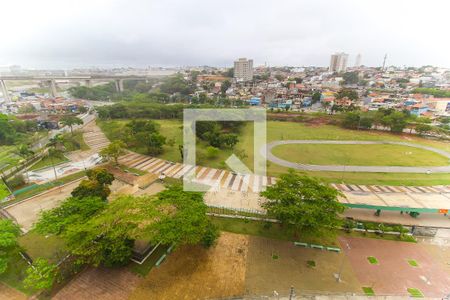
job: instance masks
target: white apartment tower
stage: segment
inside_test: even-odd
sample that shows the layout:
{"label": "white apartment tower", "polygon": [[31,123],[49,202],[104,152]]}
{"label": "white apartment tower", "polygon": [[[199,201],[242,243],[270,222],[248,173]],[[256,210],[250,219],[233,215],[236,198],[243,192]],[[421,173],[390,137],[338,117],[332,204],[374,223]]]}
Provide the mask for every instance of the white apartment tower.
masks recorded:
{"label": "white apartment tower", "polygon": [[355,67],[359,67],[363,64],[361,64],[362,60],[362,56],[363,55],[359,54],[356,56],[355,63]]}
{"label": "white apartment tower", "polygon": [[342,52],[340,53],[336,53],[331,55],[330,65],[329,70],[331,72],[345,72],[347,67],[348,54]]}
{"label": "white apartment tower", "polygon": [[253,60],[249,59],[248,61],[246,58],[239,58],[238,60],[234,62],[234,78],[238,81],[244,81],[242,82],[254,80],[253,79]]}

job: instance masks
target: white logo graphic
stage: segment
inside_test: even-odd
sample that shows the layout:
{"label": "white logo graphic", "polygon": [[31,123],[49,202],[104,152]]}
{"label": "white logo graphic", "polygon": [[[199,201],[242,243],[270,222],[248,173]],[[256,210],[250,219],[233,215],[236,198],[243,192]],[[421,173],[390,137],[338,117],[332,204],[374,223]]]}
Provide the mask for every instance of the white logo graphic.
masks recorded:
{"label": "white logo graphic", "polygon": [[266,113],[265,109],[255,109],[184,109],[183,131],[184,135],[183,156],[183,164],[190,170],[183,176],[183,189],[186,191],[208,191],[213,183],[200,181],[196,177],[196,121],[249,121],[253,122],[254,127],[253,138],[253,173],[234,153],[225,161],[226,165],[236,174],[245,175],[253,174],[261,176],[266,176],[266,155],[265,150],[261,151],[259,149],[265,149],[266,141]]}

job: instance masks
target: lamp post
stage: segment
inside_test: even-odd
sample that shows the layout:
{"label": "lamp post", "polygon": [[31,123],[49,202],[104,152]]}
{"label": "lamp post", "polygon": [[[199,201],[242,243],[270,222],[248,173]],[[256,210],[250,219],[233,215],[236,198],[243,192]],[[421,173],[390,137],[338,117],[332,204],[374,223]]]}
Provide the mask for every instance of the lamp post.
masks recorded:
{"label": "lamp post", "polygon": [[[343,268],[345,261],[345,253],[343,253],[343,258],[340,266],[339,271],[336,275],[335,273],[336,279],[336,280],[339,284],[342,280],[341,279]],[[347,243],[346,242],[346,246],[348,249],[349,250],[351,249],[350,245]]]}

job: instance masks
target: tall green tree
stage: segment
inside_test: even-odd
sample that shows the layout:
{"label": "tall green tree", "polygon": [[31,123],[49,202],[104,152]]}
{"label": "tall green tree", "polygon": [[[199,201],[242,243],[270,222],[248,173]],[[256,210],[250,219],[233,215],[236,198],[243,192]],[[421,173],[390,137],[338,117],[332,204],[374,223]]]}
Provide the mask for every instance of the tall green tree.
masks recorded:
{"label": "tall green tree", "polygon": [[71,195],[76,198],[95,197],[99,197],[105,201],[109,195],[111,191],[109,187],[112,183],[115,177],[104,168],[94,168],[96,169],[91,169],[86,172],[88,179],[82,180],[79,185],[72,191]]}
{"label": "tall green tree", "polygon": [[343,196],[339,191],[323,183],[316,178],[296,173],[290,169],[289,173],[281,175],[275,185],[267,187],[266,191],[260,193],[267,198],[267,202],[263,203],[263,207],[267,209],[268,213],[276,218],[285,224],[291,224],[298,230],[320,231],[324,227],[332,228],[337,227],[340,223],[339,214],[343,212],[345,208],[338,200],[338,196]]}
{"label": "tall green tree", "polygon": [[163,152],[163,146],[166,142],[166,138],[159,133],[152,133],[142,132],[136,135],[136,136],[139,143],[147,148],[147,153],[151,155],[157,155]]}
{"label": "tall green tree", "polygon": [[20,234],[20,230],[18,226],[8,219],[0,219],[0,274],[4,273],[7,269],[11,257],[18,254],[19,248],[18,244],[17,239]]}
{"label": "tall green tree", "polygon": [[38,258],[26,271],[26,277],[24,280],[24,286],[34,291],[49,291],[52,287],[55,281],[57,274],[57,265],[50,263],[46,260],[42,258]]}
{"label": "tall green tree", "polygon": [[382,124],[390,128],[391,132],[400,133],[406,128],[407,124],[407,117],[404,113],[397,111],[395,111],[390,114],[383,117],[382,120]]}
{"label": "tall green tree", "polygon": [[73,134],[73,126],[76,125],[81,125],[83,124],[83,120],[78,117],[69,115],[65,115],[67,116],[63,116],[60,121],[64,126],[68,126],[70,128],[71,132],[72,136]]}
{"label": "tall green tree", "polygon": [[0,115],[0,145],[10,144],[14,143],[14,142],[16,138],[16,131],[10,120],[7,115],[1,114]]}
{"label": "tall green tree", "polygon": [[225,95],[226,91],[231,87],[231,82],[228,80],[226,80],[222,82],[221,87],[221,91],[222,95]]}
{"label": "tall green tree", "polygon": [[126,264],[131,256],[134,240],[143,238],[150,239],[153,243],[174,244],[180,245],[201,243],[207,247],[213,244],[218,235],[217,230],[207,217],[206,212],[207,208],[203,201],[202,194],[198,193],[184,192],[180,186],[172,186],[155,196],[134,197],[130,196],[122,196],[109,203],[106,208],[87,221],[68,227],[62,235],[70,252],[78,257],[81,262],[96,265],[102,264],[109,266]]}
{"label": "tall green tree", "polygon": [[179,245],[188,244],[196,244],[200,243],[208,247],[212,245],[218,236],[218,230],[211,222],[207,216],[207,207],[203,200],[203,195],[200,193],[183,191],[182,185],[174,185],[159,193],[155,203],[157,210],[167,211],[161,215],[160,220],[149,227],[149,231],[155,240],[162,242],[164,244],[175,244]]}
{"label": "tall green tree", "polygon": [[358,98],[358,94],[355,90],[351,89],[342,89],[336,93],[336,99],[342,99],[346,97],[351,100],[357,100]]}
{"label": "tall green tree", "polygon": [[118,158],[122,155],[126,153],[125,148],[126,148],[126,144],[122,141],[120,139],[109,144],[108,146],[101,150],[99,154],[105,159],[111,161],[113,161],[115,165],[118,165]]}
{"label": "tall green tree", "polygon": [[312,101],[313,103],[320,102],[322,95],[321,93],[317,91],[318,92],[314,92],[314,94],[312,96]]}
{"label": "tall green tree", "polygon": [[96,214],[105,208],[106,204],[102,198],[89,196],[89,197],[80,198],[70,197],[63,201],[60,206],[50,210],[42,211],[38,221],[35,225],[35,229],[40,233],[45,235],[52,234],[58,235],[62,233],[70,226],[83,224]]}
{"label": "tall green tree", "polygon": [[347,72],[343,74],[344,83],[347,84],[357,84],[359,80],[358,73],[356,72]]}

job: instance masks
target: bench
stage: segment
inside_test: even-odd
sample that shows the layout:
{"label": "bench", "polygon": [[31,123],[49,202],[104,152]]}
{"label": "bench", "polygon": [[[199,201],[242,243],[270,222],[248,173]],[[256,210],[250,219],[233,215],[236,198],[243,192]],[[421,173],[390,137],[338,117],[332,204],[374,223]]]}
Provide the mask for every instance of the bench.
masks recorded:
{"label": "bench", "polygon": [[311,244],[310,247],[315,249],[319,249],[323,250],[324,248],[325,247],[321,245]]}
{"label": "bench", "polygon": [[308,246],[308,244],[307,243],[299,242],[294,242],[294,245],[297,246],[301,246],[307,248]]}
{"label": "bench", "polygon": [[340,248],[330,247],[326,247],[326,250],[335,252],[340,253],[341,249]]}
{"label": "bench", "polygon": [[161,264],[166,257],[166,254],[163,254],[158,260],[155,265],[158,266]]}

